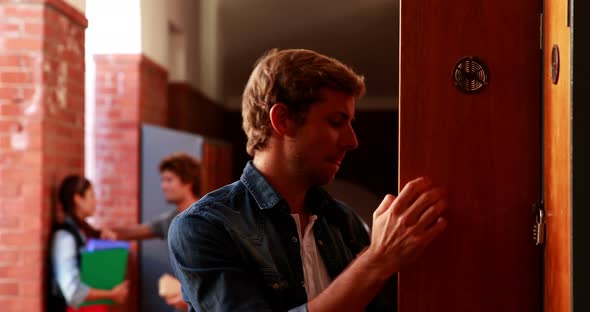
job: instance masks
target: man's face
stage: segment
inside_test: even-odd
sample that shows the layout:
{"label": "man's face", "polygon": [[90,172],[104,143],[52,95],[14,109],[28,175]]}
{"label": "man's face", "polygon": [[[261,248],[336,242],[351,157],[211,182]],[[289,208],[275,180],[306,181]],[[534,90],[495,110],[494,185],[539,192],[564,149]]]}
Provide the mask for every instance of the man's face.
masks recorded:
{"label": "man's face", "polygon": [[192,185],[190,184],[183,183],[178,175],[173,172],[169,170],[165,170],[161,172],[161,187],[167,202],[175,204],[182,202],[187,196],[190,196],[191,192]]}
{"label": "man's face", "polygon": [[312,105],[307,113],[304,124],[298,128],[295,135],[287,138],[287,152],[291,166],[304,181],[313,185],[325,185],[332,181],[340,167],[346,153],[358,146],[357,138],[352,127],[352,122],[354,118],[355,104],[355,98],[346,94],[329,90],[322,90],[322,100]]}

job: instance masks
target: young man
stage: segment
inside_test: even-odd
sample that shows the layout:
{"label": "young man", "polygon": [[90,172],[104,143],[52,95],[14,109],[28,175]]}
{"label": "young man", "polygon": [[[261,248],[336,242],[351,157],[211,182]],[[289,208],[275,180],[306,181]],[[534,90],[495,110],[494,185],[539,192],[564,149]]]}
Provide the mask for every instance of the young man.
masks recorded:
{"label": "young man", "polygon": [[404,187],[398,197],[387,195],[374,213],[372,231],[369,236],[357,215],[348,207],[330,197],[320,186],[330,183],[334,178],[346,153],[356,148],[358,143],[351,124],[354,118],[356,100],[365,93],[364,79],[339,61],[308,50],[273,50],[260,59],[245,88],[242,108],[243,126],[248,138],[247,151],[254,159],[247,164],[240,180],[207,195],[175,219],[170,228],[169,245],[173,267],[182,284],[183,293],[191,311],[362,311],[393,311],[382,299],[396,294],[378,294],[388,279],[419,255],[426,246],[445,229],[446,221],[440,216],[446,206],[442,190],[433,187],[426,178],[416,179]]}
{"label": "young man", "polygon": [[[168,156],[161,161],[159,167],[161,178],[161,188],[167,201],[177,207],[163,213],[158,217],[150,222],[129,227],[111,228],[102,229],[101,237],[105,239],[120,240],[140,240],[158,238],[163,240],[167,240],[169,227],[174,217],[186,209],[198,200],[200,195],[201,177],[201,173],[200,162],[191,156],[183,153],[176,153]],[[182,310],[186,311],[186,304],[182,299],[181,292],[165,298],[168,304]]]}

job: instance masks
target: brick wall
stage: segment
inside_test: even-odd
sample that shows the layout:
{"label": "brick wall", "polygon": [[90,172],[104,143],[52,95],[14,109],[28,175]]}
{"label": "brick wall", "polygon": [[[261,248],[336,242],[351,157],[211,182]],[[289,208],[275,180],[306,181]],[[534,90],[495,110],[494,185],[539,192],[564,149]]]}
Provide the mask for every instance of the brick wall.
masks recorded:
{"label": "brick wall", "polygon": [[[94,59],[96,64],[95,153],[95,178],[97,194],[97,216],[96,220],[99,225],[119,226],[137,224],[139,220],[140,170],[140,123],[148,123],[166,127],[167,115],[167,72],[144,55],[97,55]],[[129,273],[128,277],[132,284],[131,297],[128,304],[117,309],[117,311],[138,311],[138,281],[137,245],[134,245],[130,260]]]}
{"label": "brick wall", "polygon": [[43,291],[44,261],[50,224],[55,206],[55,189],[65,174],[83,173],[84,153],[84,33],[87,23],[83,15],[61,1],[4,1],[0,2],[0,95],[0,306],[2,311],[42,311]]}

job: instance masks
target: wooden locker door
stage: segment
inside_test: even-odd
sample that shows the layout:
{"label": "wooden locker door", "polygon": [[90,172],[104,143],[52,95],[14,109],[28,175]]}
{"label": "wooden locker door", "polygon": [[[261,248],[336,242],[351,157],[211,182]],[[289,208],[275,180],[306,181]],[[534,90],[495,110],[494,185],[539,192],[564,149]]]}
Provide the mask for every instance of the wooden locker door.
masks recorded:
{"label": "wooden locker door", "polygon": [[[541,199],[541,101],[540,0],[401,0],[400,79],[400,112],[399,189],[413,178],[425,175],[448,190],[449,209],[446,214],[448,225],[444,234],[437,239],[418,262],[402,270],[399,276],[399,312],[512,311],[516,312],[539,311],[541,303],[540,266],[541,251],[532,240],[534,217],[532,206]],[[466,94],[456,89],[451,78],[455,62],[466,56],[478,57],[489,68],[489,84],[476,94]]]}
{"label": "wooden locker door", "polygon": [[[572,300],[571,235],[572,231],[571,218],[571,116],[570,29],[567,24],[568,0],[545,0],[544,17],[544,55],[543,59],[544,69],[543,85],[544,99],[544,180],[543,187],[546,216],[546,241],[544,257],[544,307],[546,312],[567,312],[572,311]],[[554,45],[558,45],[560,64],[557,84],[552,83],[552,53]]]}

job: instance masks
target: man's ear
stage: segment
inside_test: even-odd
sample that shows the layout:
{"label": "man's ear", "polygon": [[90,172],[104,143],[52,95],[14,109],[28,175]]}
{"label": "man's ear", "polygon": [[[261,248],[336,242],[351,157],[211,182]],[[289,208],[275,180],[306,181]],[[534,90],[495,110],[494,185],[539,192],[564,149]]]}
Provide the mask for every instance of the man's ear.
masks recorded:
{"label": "man's ear", "polygon": [[282,103],[276,103],[271,107],[270,114],[270,120],[274,131],[275,131],[280,135],[285,135],[289,136],[293,135],[296,128],[295,122],[290,117],[288,109],[286,105]]}

